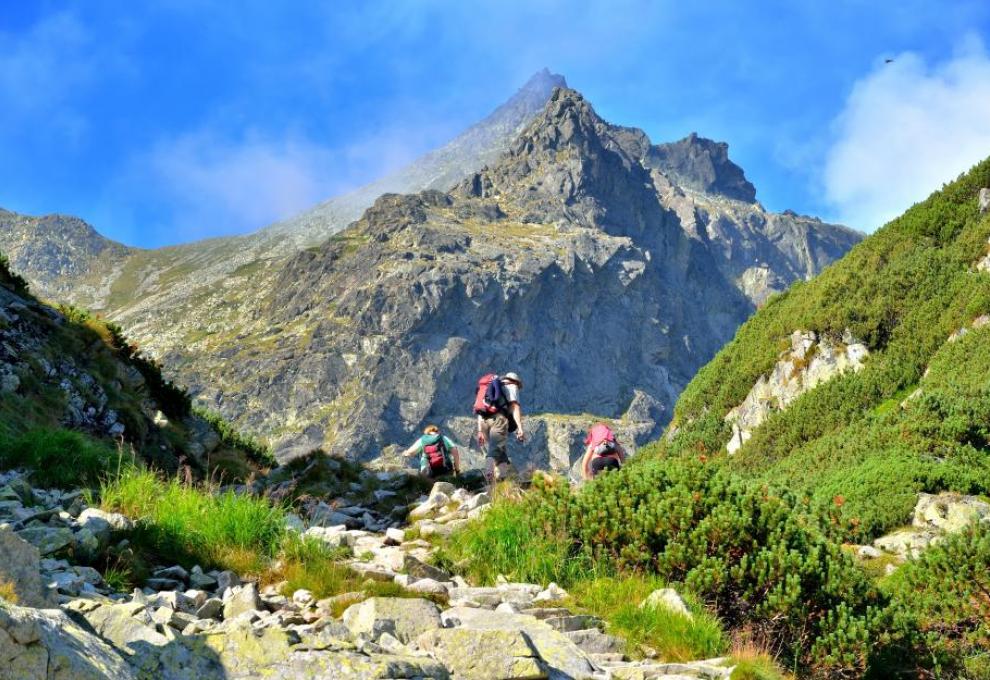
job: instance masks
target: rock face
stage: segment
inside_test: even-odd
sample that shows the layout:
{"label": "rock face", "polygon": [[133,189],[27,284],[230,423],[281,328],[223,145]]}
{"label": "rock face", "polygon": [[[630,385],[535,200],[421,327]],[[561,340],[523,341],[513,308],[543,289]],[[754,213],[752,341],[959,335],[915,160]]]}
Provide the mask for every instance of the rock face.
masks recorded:
{"label": "rock face", "polygon": [[978,197],[978,203],[981,214],[990,210],[990,188],[983,187],[980,191]]}
{"label": "rock face", "polygon": [[139,677],[117,651],[96,635],[80,627],[61,610],[41,610],[9,605],[0,605],[0,677],[21,680],[102,680],[109,678],[127,680]]}
{"label": "rock face", "polygon": [[783,353],[768,376],[761,376],[742,403],[727,413],[725,420],[732,423],[733,434],[726,447],[730,454],[736,453],[751,437],[752,432],[774,412],[785,408],[802,394],[847,370],[860,371],[869,352],[865,345],[851,337],[848,333],[839,342],[814,332],[798,330],[791,334],[791,348]]}
{"label": "rock face", "polygon": [[914,511],[911,527],[900,530],[876,539],[873,544],[876,549],[903,559],[914,558],[927,548],[940,542],[946,535],[959,532],[975,522],[990,522],[990,504],[975,497],[952,493],[944,492],[937,494],[921,493]]}
{"label": "rock face", "polygon": [[529,447],[511,447],[516,466],[568,470],[578,456],[589,416],[566,423],[559,417],[584,414],[622,424],[628,448],[658,434],[669,419],[673,401],[690,378],[769,294],[816,273],[861,238],[855,232],[791,213],[769,214],[759,204],[742,170],[728,159],[726,146],[694,135],[674,144],[654,146],[642,131],[605,123],[579,93],[561,87],[547,100],[548,76],[539,78],[475,137],[502,140],[485,168],[468,176],[450,191],[383,196],[349,229],[286,260],[243,242],[224,244],[225,269],[214,266],[214,257],[179,249],[134,257],[120,271],[128,292],[91,300],[122,322],[206,403],[244,428],[273,442],[282,461],[319,447],[366,460],[394,455],[397,447],[429,422],[438,422],[466,442],[473,427],[469,412],[473,382],[484,372],[516,370],[527,379],[522,401],[527,414],[546,415],[531,422]]}
{"label": "rock face", "polygon": [[40,556],[37,548],[15,534],[10,525],[0,524],[0,583],[11,584],[19,604],[30,607],[45,607],[53,604],[53,599],[50,594],[43,586],[40,576]]}

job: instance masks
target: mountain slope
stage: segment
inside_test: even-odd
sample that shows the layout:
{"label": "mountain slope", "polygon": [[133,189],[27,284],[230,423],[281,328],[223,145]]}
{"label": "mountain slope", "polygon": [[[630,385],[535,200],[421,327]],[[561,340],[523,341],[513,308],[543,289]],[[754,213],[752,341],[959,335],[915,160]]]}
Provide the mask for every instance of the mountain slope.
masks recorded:
{"label": "mountain slope", "polygon": [[[642,131],[604,123],[577,93],[562,88],[545,107],[530,113],[557,77],[542,74],[487,120],[417,167],[434,170],[406,175],[430,182],[442,171],[501,149],[504,153],[446,194],[433,192],[411,197],[385,196],[352,228],[302,252],[275,227],[255,235],[126,254],[113,264],[110,277],[98,266],[60,277],[30,267],[32,260],[14,260],[32,281],[54,281],[73,303],[96,309],[127,327],[143,347],[204,402],[292,455],[320,444],[366,458],[404,438],[429,419],[451,420],[462,413],[474,372],[509,363],[535,377],[527,391],[527,408],[548,414],[533,424],[533,442],[521,462],[566,467],[580,444],[583,412],[614,418],[627,439],[643,440],[667,422],[673,400],[694,373],[768,295],[816,274],[861,238],[856,232],[792,213],[774,214],[763,210],[742,170],[728,159],[725,145],[693,135],[673,144],[654,145]],[[419,374],[396,388],[394,375]],[[404,299],[389,318],[379,312]],[[316,219],[332,234],[332,218]]]}
{"label": "mountain slope", "polygon": [[[199,337],[217,327],[227,328],[241,322],[253,282],[276,270],[300,248],[317,244],[353,221],[384,191],[415,191],[432,187],[448,188],[464,176],[499,155],[527,122],[542,109],[554,86],[564,84],[563,77],[544,70],[534,75],[517,93],[487,117],[438,150],[425,155],[397,173],[347,195],[333,199],[296,218],[249,235],[215,239],[152,250],[125,248],[98,235],[89,225],[76,218],[55,215],[37,218],[0,211],[0,248],[9,254],[13,268],[31,281],[36,292],[51,299],[64,300],[124,322],[152,352]],[[195,327],[184,336],[163,338],[177,320]],[[133,330],[136,324],[148,332]]]}
{"label": "mountain slope", "polygon": [[[251,321],[172,348],[164,356],[204,398],[249,430],[269,434],[285,457],[318,445],[366,458],[407,437],[428,421],[441,421],[468,438],[470,422],[462,418],[475,376],[491,368],[513,367],[527,376],[526,410],[549,415],[535,422],[534,441],[520,456],[519,464],[568,465],[580,440],[581,418],[563,428],[558,414],[593,413],[600,417],[624,418],[640,441],[666,423],[673,400],[690,378],[751,312],[755,304],[735,274],[745,256],[758,251],[778,286],[817,272],[819,261],[795,254],[815,249],[775,247],[772,225],[784,223],[792,234],[806,233],[840,253],[859,238],[855,233],[806,218],[767,215],[760,206],[715,195],[691,197],[643,160],[652,147],[641,131],[635,134],[602,121],[578,93],[561,88],[497,163],[466,179],[449,194],[433,191],[410,196],[384,195],[356,224],[319,247],[299,253],[270,284],[255,283],[259,304],[243,315]],[[723,243],[720,235],[730,228],[753,237],[743,243]]]}
{"label": "mountain slope", "polygon": [[990,490],[990,435],[986,425],[990,410],[990,316],[990,274],[986,273],[990,217],[978,207],[977,193],[990,184],[989,159],[876,232],[812,282],[798,284],[763,307],[687,387],[676,408],[675,423],[661,448],[669,453],[738,450],[727,462],[737,471],[794,489],[838,515],[833,529],[842,538],[861,541],[908,522],[920,492],[952,491],[985,494]]}
{"label": "mountain slope", "polygon": [[261,234],[267,237],[278,235],[302,247],[318,243],[355,220],[381,195],[387,193],[407,193],[430,189],[445,191],[475,170],[496,160],[529,122],[541,111],[555,87],[567,87],[564,77],[544,69],[535,74],[510,98],[484,119],[473,125],[441,148],[428,153],[402,169],[345,195],[328,200],[297,216],[266,228]]}
{"label": "mountain slope", "polygon": [[204,473],[209,463],[235,478],[246,475],[244,452],[228,446],[210,422],[191,412],[189,399],[183,391],[163,379],[157,366],[143,358],[126,342],[118,328],[71,307],[52,308],[30,296],[24,281],[9,271],[5,257],[0,254],[0,466],[11,468],[47,460],[49,464],[41,464],[39,474],[65,479],[75,474],[91,485],[99,481],[95,473],[106,473],[116,465],[118,446],[124,455],[137,455],[164,470],[175,471],[184,463]]}

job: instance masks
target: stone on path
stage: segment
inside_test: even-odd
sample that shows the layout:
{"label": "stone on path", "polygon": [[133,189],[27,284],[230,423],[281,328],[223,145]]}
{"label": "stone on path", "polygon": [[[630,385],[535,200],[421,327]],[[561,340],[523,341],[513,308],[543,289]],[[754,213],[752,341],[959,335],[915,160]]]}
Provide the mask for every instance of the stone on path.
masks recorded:
{"label": "stone on path", "polygon": [[386,630],[402,642],[406,644],[425,632],[439,628],[441,624],[440,611],[434,603],[426,599],[375,597],[351,606],[344,611],[342,619],[352,634],[372,634]]}
{"label": "stone on path", "polygon": [[470,630],[462,628],[436,629],[425,633],[416,640],[420,648],[429,652],[448,667],[456,679],[487,680],[501,680],[510,678],[516,680],[540,680],[548,677],[546,668],[538,654],[524,633],[520,631],[504,630]]}

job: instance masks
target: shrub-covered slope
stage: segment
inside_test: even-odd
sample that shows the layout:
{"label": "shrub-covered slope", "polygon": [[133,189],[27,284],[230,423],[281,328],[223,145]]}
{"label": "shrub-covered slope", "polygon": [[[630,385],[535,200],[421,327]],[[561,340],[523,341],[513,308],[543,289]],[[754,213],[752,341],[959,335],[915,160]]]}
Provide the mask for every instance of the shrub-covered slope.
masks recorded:
{"label": "shrub-covered slope", "polygon": [[760,377],[769,373],[795,330],[812,331],[838,345],[850,334],[870,348],[862,370],[845,372],[805,392],[786,408],[772,412],[728,463],[735,470],[808,495],[819,505],[838,504],[835,528],[842,538],[866,539],[907,521],[920,491],[954,490],[973,494],[990,491],[990,331],[981,316],[990,312],[990,274],[978,265],[987,254],[990,216],[979,212],[978,190],[990,184],[989,159],[876,232],[814,280],[799,284],[772,299],[740,329],[735,338],[689,383],[675,410],[674,424],[658,449],[665,453],[714,454],[723,450],[732,433],[726,415],[741,402]]}
{"label": "shrub-covered slope", "polygon": [[9,270],[5,259],[0,255],[0,468],[23,467],[31,469],[41,483],[69,488],[78,484],[95,484],[101,476],[118,465],[118,451],[129,459],[133,454],[168,471],[184,463],[201,470],[219,465],[226,473],[241,476],[245,471],[245,453],[264,456],[263,450],[238,439],[215,417],[193,413],[187,393],[163,378],[157,364],[146,359],[124,337],[120,328],[71,307],[52,308],[32,297],[23,279]]}

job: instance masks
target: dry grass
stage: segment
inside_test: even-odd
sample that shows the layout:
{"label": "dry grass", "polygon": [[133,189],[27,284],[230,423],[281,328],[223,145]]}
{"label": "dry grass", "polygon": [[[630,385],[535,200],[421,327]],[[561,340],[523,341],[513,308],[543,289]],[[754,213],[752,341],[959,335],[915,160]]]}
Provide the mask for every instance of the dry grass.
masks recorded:
{"label": "dry grass", "polygon": [[18,604],[19,600],[13,583],[5,580],[0,580],[0,599],[10,604]]}

